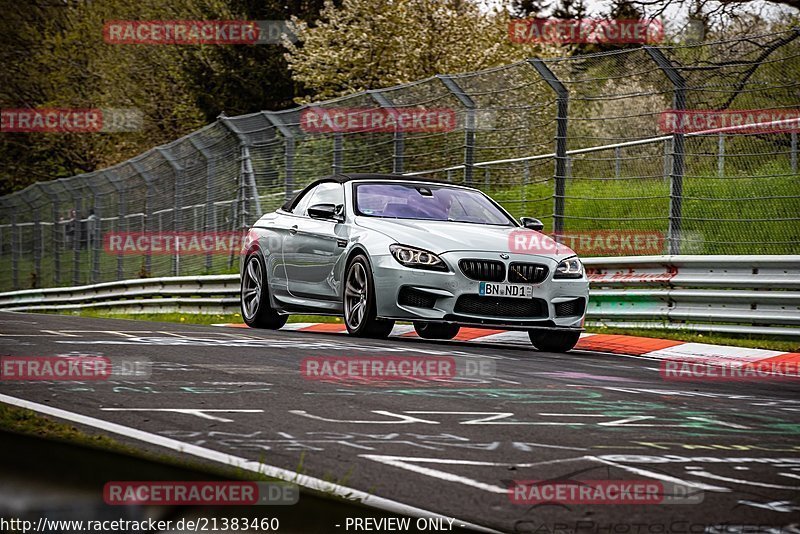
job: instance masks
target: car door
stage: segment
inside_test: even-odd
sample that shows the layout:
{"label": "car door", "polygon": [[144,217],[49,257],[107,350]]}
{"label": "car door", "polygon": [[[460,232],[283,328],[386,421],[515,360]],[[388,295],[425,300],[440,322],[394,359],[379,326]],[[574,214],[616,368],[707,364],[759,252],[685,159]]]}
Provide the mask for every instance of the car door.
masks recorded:
{"label": "car door", "polygon": [[288,290],[292,297],[334,301],[338,299],[338,282],[334,274],[335,267],[347,245],[346,225],[334,220],[315,219],[308,216],[308,208],[317,204],[326,203],[344,206],[343,185],[335,182],[324,182],[309,192],[309,200],[303,209],[303,214],[295,218],[295,222],[283,242],[283,260],[288,280]]}
{"label": "car door", "polygon": [[279,210],[273,219],[269,221],[267,238],[263,247],[267,248],[264,252],[266,261],[270,290],[274,296],[278,298],[290,296],[288,285],[288,276],[284,262],[283,249],[287,238],[291,236],[297,227],[298,223],[305,211],[311,196],[312,190],[303,195],[289,211]]}

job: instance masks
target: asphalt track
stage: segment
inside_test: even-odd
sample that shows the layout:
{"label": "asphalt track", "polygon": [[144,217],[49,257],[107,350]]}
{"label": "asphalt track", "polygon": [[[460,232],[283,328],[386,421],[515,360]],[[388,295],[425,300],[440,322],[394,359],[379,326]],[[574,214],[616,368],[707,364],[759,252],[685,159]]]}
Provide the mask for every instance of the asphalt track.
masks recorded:
{"label": "asphalt track", "polygon": [[[0,319],[0,354],[23,356],[91,354],[150,361],[153,371],[148,380],[73,382],[0,382],[0,394],[135,429],[157,436],[325,480],[380,497],[380,503],[399,503],[503,532],[578,532],[588,534],[739,532],[800,532],[800,385],[793,383],[678,383],[662,380],[657,362],[643,358],[579,351],[563,354],[542,353],[525,347],[407,339],[365,340],[334,334],[240,329],[31,314],[1,314]],[[303,358],[326,356],[453,356],[462,361],[493,361],[495,375],[460,382],[332,383],[305,379],[300,371]],[[652,480],[692,488],[691,504],[512,504],[507,489],[512,480],[597,480]],[[118,439],[143,447],[142,439],[114,435]],[[345,529],[331,525],[331,533]]]}

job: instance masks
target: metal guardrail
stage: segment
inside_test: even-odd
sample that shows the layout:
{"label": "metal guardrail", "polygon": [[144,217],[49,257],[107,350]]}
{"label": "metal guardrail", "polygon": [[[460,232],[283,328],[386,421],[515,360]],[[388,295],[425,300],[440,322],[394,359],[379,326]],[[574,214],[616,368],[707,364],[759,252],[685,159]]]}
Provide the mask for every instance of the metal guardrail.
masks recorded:
{"label": "metal guardrail", "polygon": [[[586,325],[628,328],[675,329],[709,332],[788,336],[800,339],[800,256],[652,256],[584,259],[590,281],[590,298]],[[239,311],[239,274],[141,279],[74,287],[39,289],[0,293],[0,311],[67,311],[93,308],[111,310],[117,313],[230,313]]]}
{"label": "metal guardrail", "polygon": [[654,256],[584,259],[591,285],[587,324],[593,326],[675,329],[709,332],[791,336],[800,339],[800,256]]}

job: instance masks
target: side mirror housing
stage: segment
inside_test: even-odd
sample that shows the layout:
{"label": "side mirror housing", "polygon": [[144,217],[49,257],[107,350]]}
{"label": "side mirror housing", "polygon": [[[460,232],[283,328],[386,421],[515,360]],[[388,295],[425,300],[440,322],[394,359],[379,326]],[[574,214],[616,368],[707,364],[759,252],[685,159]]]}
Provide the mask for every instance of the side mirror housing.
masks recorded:
{"label": "side mirror housing", "polygon": [[332,220],[341,221],[342,219],[340,214],[341,210],[341,207],[331,203],[321,203],[309,207],[307,210],[309,217],[316,219]]}
{"label": "side mirror housing", "polygon": [[539,219],[531,217],[521,217],[520,221],[524,228],[533,230],[541,232],[544,228],[544,225]]}

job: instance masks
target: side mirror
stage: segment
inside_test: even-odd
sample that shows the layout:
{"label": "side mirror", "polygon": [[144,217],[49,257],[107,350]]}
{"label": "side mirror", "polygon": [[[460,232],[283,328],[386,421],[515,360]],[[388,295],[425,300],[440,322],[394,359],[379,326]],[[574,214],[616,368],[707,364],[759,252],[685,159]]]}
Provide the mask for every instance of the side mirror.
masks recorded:
{"label": "side mirror", "polygon": [[521,217],[520,220],[524,228],[542,232],[541,231],[544,229],[544,225],[539,219],[531,217]]}
{"label": "side mirror", "polygon": [[343,219],[340,215],[342,206],[338,206],[331,203],[321,203],[309,207],[307,210],[309,217],[316,219],[335,220],[340,221]]}

